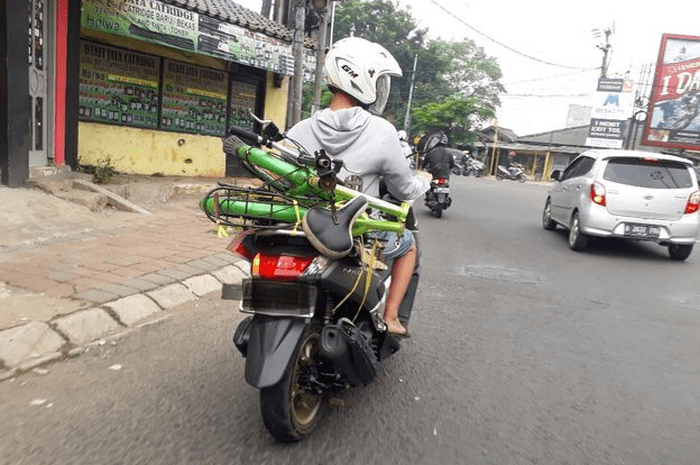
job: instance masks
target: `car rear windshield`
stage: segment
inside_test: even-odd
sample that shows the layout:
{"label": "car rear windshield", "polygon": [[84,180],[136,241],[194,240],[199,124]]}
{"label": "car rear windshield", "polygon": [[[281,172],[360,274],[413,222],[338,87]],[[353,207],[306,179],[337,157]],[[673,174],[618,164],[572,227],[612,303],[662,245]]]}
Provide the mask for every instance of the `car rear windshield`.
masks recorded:
{"label": "car rear windshield", "polygon": [[640,187],[661,189],[688,188],[694,186],[688,166],[680,162],[669,160],[637,158],[610,158],[604,172],[603,178],[613,182]]}

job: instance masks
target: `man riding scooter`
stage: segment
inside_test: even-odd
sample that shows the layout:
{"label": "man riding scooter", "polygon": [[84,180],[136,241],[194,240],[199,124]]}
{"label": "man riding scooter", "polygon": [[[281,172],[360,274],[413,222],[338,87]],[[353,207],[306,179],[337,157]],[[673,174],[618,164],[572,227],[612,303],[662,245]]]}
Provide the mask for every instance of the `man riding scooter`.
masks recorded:
{"label": "man riding scooter", "polygon": [[448,139],[446,135],[442,132],[438,132],[428,136],[423,148],[425,154],[422,159],[420,167],[427,170],[432,175],[431,188],[426,194],[425,200],[426,204],[433,212],[437,217],[441,216],[443,210],[447,208],[451,205],[451,199],[449,196],[449,180],[450,174],[455,165],[454,156],[458,151],[447,147]]}

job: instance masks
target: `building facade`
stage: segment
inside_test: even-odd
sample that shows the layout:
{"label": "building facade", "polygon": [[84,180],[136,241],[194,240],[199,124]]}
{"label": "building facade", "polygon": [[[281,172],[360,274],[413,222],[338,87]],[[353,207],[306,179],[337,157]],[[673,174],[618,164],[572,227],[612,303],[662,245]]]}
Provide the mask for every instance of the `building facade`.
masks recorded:
{"label": "building facade", "polygon": [[251,112],[284,128],[289,78],[293,73],[292,31],[233,2],[222,0],[26,0],[0,0],[1,62],[0,120],[2,128],[0,163],[3,185],[21,186],[33,170],[49,170],[55,167],[109,164],[117,170],[129,173],[219,177],[236,174],[236,164],[221,152],[221,139],[231,124],[254,130]]}

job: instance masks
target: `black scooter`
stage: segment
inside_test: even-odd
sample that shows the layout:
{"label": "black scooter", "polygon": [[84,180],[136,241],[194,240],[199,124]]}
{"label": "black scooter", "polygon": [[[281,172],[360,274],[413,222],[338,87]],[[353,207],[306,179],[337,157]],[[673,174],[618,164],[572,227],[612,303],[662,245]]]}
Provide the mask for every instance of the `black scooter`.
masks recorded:
{"label": "black scooter", "polygon": [[425,204],[438,219],[442,216],[442,212],[450,206],[452,202],[450,195],[449,182],[446,178],[432,178],[430,189],[425,193]]}
{"label": "black scooter", "polygon": [[[370,234],[361,241],[351,239],[350,229],[355,220],[367,207],[366,197],[358,196],[334,212],[324,209],[310,209],[303,218],[303,230],[279,228],[261,221],[259,228],[246,229],[236,237],[228,248],[250,262],[250,278],[243,280],[242,286],[224,286],[223,299],[241,299],[241,311],[250,315],[238,324],[233,336],[234,345],[245,359],[245,380],[258,390],[263,423],[269,432],[280,441],[289,442],[303,439],[313,432],[322,416],[325,398],[338,395],[350,387],[366,385],[375,379],[384,361],[400,349],[400,337],[389,334],[383,317],[392,263],[383,259],[384,241]],[[407,328],[420,274],[419,236],[413,214],[409,212],[405,227],[411,230],[418,250],[417,263],[399,311],[399,320]],[[215,188],[204,200],[218,195]],[[345,252],[336,253],[340,243]]]}

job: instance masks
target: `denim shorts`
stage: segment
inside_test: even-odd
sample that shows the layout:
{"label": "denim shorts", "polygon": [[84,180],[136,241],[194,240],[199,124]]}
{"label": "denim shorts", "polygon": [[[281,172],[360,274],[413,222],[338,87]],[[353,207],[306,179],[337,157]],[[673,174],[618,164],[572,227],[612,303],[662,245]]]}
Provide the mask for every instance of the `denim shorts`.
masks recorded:
{"label": "denim shorts", "polygon": [[414,239],[411,230],[406,229],[401,237],[396,232],[382,231],[376,236],[384,242],[384,248],[383,252],[385,260],[392,260],[396,258],[401,257],[407,254],[413,244]]}

